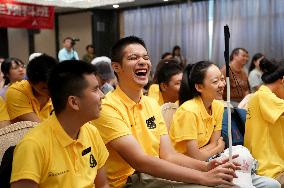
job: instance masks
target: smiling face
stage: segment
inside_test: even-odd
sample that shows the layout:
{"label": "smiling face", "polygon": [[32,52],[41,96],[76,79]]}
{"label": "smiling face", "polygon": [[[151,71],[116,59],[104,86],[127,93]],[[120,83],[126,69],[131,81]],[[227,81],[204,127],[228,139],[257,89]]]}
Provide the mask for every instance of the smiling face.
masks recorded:
{"label": "smiling face", "polygon": [[240,65],[245,66],[247,63],[249,59],[249,55],[248,53],[241,49],[239,49],[239,53],[234,56],[235,59]]}
{"label": "smiling face", "polygon": [[148,78],[151,68],[151,63],[147,51],[142,45],[138,44],[134,43],[136,44],[130,44],[125,47],[123,51],[122,61],[121,63],[115,62],[112,63],[112,66],[118,76],[119,84],[126,87],[142,89],[148,82]]}
{"label": "smiling face", "polygon": [[177,101],[179,96],[179,91],[182,78],[183,73],[179,73],[174,75],[170,78],[170,79],[168,83],[164,83],[160,84],[160,85],[162,92],[163,97],[166,96],[166,98],[170,101],[163,101],[166,102],[173,102],[173,103]]}
{"label": "smiling face", "polygon": [[86,81],[88,86],[86,87],[82,93],[83,94],[79,97],[80,109],[82,112],[82,116],[85,116],[86,120],[90,121],[91,120],[98,118],[101,110],[101,100],[104,96],[104,95],[100,89],[99,84],[97,80],[95,75],[91,74],[89,75],[84,75]]}
{"label": "smiling face", "polygon": [[221,100],[222,98],[224,89],[226,84],[225,81],[223,74],[222,74],[217,66],[213,65],[211,65],[207,70],[205,74],[205,77],[203,81],[203,84],[196,84],[196,89],[201,93],[201,97],[203,100],[204,101],[211,101],[211,103],[214,99]]}

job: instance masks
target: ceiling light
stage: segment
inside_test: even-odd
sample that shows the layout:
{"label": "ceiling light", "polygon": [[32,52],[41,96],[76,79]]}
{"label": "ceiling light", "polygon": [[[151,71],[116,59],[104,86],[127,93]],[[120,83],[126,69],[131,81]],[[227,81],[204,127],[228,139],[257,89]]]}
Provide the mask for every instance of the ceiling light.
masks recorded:
{"label": "ceiling light", "polygon": [[118,4],[114,4],[113,7],[114,8],[119,8],[119,5]]}
{"label": "ceiling light", "polygon": [[164,0],[162,1],[167,2],[169,0]]}

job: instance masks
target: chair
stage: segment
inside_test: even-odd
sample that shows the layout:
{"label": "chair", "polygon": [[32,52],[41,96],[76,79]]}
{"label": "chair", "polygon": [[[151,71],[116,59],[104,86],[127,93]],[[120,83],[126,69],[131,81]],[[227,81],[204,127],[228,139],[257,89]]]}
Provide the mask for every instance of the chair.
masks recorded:
{"label": "chair", "polygon": [[9,125],[5,127],[0,129],[0,163],[2,160],[2,158],[6,150],[11,146],[15,146],[22,138],[29,129],[35,127],[36,124],[38,124],[37,122],[25,121],[21,121]]}
{"label": "chair", "polygon": [[161,109],[162,115],[166,124],[168,131],[170,127],[172,121],[173,115],[177,109],[178,108],[178,104],[169,102],[170,103],[166,103],[161,106]]}
{"label": "chair", "polygon": [[0,170],[0,187],[10,187],[10,179],[11,175],[13,158],[13,154],[16,144],[19,142],[29,129],[33,128],[37,124],[39,124],[37,122],[25,121],[20,121],[0,129],[0,163],[1,161]]}

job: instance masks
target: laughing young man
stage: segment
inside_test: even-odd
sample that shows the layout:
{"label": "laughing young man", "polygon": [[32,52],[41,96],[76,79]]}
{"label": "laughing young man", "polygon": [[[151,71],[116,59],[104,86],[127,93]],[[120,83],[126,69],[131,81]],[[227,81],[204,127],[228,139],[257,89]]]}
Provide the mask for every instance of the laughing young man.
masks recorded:
{"label": "laughing young man", "polygon": [[[234,170],[235,166],[228,163],[222,164],[215,162],[208,163],[199,161],[178,153],[174,150],[169,139],[166,127],[160,111],[160,107],[156,101],[142,94],[142,90],[148,81],[148,76],[151,68],[151,64],[147,50],[143,40],[134,36],[130,36],[119,40],[113,47],[111,56],[112,60],[112,66],[118,78],[118,85],[115,90],[107,94],[103,102],[101,116],[92,122],[98,129],[110,153],[109,159],[106,164],[108,179],[111,187],[152,187],[204,187],[197,185],[188,185],[191,183],[212,186],[221,184],[232,185],[231,181],[235,175]],[[146,176],[146,184],[135,180],[140,178],[145,179]]]}
{"label": "laughing young man", "polygon": [[80,187],[97,188],[109,188],[105,174],[104,165],[108,157],[108,152],[96,128],[88,123],[92,119],[98,118],[100,112],[103,95],[99,88],[99,85],[95,75],[95,68],[90,64],[82,61],[70,60],[58,64],[52,72],[48,84],[48,86],[55,112],[51,117],[41,123],[35,128],[28,132],[16,147],[14,155],[11,179],[11,188],[18,188],[22,187],[27,188],[76,188]]}

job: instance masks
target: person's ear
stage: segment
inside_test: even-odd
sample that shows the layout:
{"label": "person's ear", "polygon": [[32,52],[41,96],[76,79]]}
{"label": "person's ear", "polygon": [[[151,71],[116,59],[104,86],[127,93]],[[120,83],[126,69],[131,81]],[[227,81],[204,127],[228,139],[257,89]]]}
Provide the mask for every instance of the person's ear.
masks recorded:
{"label": "person's ear", "polygon": [[79,110],[80,109],[79,104],[79,102],[78,97],[74,96],[69,96],[67,100],[67,104],[71,109],[75,110]]}
{"label": "person's ear", "polygon": [[202,93],[204,86],[201,84],[195,84],[195,86],[196,90],[200,93]]}
{"label": "person's ear", "polygon": [[117,62],[113,62],[111,63],[112,69],[115,70],[113,71],[117,73],[121,71],[121,64]]}
{"label": "person's ear", "polygon": [[160,86],[162,92],[165,92],[167,89],[167,84],[165,83],[161,83]]}

